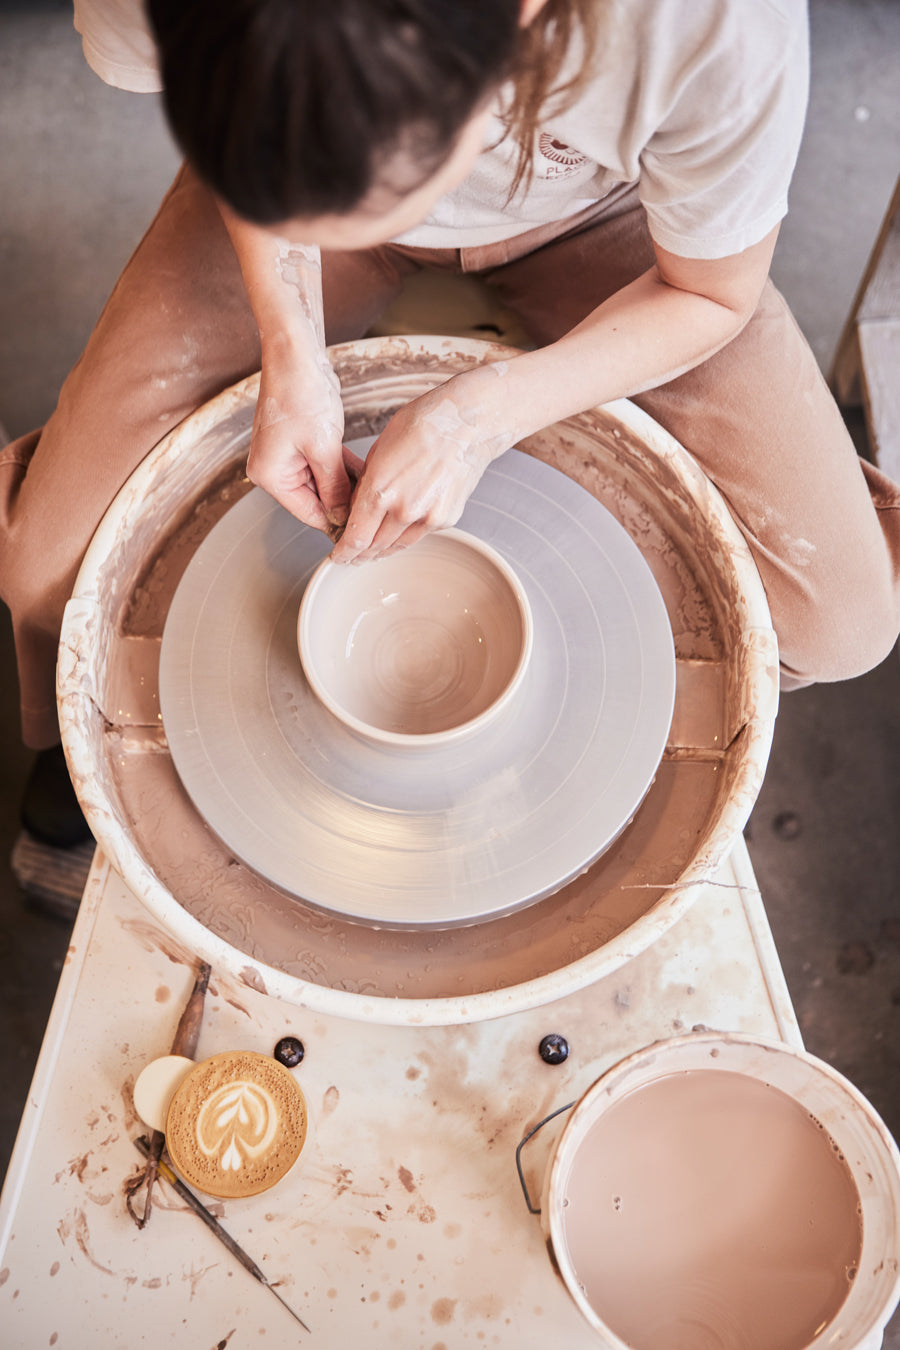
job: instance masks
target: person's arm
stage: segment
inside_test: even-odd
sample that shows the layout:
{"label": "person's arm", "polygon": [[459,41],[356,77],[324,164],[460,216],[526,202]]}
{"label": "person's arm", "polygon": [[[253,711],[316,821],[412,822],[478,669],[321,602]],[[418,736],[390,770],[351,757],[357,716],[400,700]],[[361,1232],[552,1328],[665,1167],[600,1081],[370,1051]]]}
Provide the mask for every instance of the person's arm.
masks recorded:
{"label": "person's arm", "polygon": [[352,489],[342,460],[343,416],[339,383],[325,352],[320,256],[317,248],[291,244],[269,231],[245,222],[220,203],[220,210],[237,255],[261,339],[261,379],[247,468],[248,476],[300,520],[320,529],[345,524]]}
{"label": "person's arm", "polygon": [[778,230],[740,254],[714,261],[682,258],[656,247],[657,265],[615,294],[557,342],[509,360],[462,373],[399,410],[370,452],[343,537],[334,552],[335,561],[366,559],[409,544],[429,530],[454,524],[487,464],[520,439],[580,411],[666,383],[711,356],[733,339],[753,314],[767,276]]}

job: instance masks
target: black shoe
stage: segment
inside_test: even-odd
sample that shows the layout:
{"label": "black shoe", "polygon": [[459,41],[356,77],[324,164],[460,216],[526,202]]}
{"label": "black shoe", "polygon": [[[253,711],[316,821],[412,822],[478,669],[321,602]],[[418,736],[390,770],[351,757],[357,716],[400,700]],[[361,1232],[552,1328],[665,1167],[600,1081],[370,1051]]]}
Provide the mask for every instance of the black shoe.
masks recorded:
{"label": "black shoe", "polygon": [[26,783],[20,809],[21,822],[26,831],[41,842],[56,848],[73,848],[91,838],[91,832],[79,805],[68,771],[62,747],[56,746],[38,753]]}

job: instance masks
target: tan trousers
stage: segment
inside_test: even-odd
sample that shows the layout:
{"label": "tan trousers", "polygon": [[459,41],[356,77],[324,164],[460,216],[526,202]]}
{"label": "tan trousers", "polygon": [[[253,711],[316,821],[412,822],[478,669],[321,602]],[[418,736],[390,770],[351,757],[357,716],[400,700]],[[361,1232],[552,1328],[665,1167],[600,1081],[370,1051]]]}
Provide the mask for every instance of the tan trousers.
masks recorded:
{"label": "tan trousers", "polygon": [[[12,613],[18,660],[24,740],[37,750],[57,742],[55,659],[62,612],[93,530],[122,483],[162,436],[204,401],[260,366],[258,335],[229,240],[209,194],[183,169],[117,284],[85,351],[61,391],[58,407],[42,431],[23,436],[0,453],[0,593]],[[840,680],[863,672],[885,658],[900,630],[900,489],[858,459],[818,368],[779,294],[769,285],[753,320],[729,346],[699,368],[634,400],[687,446],[723,494],[760,567],[778,635],[784,672],[795,682]],[[471,250],[418,250],[389,245],[358,254],[328,253],[323,263],[327,341],[334,343],[363,335],[400,289],[404,277],[422,266],[480,272],[541,344],[565,332],[610,294],[651,265],[652,251],[644,217],[633,194],[626,193],[588,219],[581,219],[548,243],[537,237]]]}

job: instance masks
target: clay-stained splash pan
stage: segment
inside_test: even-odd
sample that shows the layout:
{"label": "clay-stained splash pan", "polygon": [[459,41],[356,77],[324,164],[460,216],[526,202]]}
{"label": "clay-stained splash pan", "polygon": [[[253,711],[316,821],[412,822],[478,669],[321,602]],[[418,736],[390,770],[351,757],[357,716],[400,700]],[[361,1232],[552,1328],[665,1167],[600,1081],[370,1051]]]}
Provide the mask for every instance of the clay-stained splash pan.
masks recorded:
{"label": "clay-stained splash pan", "polygon": [[[698,887],[726,856],[745,822],[762,781],[777,705],[777,652],[762,587],[747,548],[718,495],[678,444],[632,405],[623,402],[571,419],[523,442],[520,450],[571,477],[607,508],[636,543],[662,594],[674,638],[676,677],[674,715],[660,766],[632,822],[588,870],[545,899],[465,927],[395,930],[349,919],[288,895],[245,865],[209,828],[180,784],[162,725],[159,704],[160,646],[172,598],[197,549],[220,519],[250,489],[243,472],[259,379],[253,376],[207,404],[166,438],[126,484],[97,531],[67,609],[60,651],[59,696],[63,738],[83,807],[104,851],[148,909],[188,947],[257,988],[318,1011],[391,1023],[452,1023],[479,1020],[542,1004],[601,977],[647,946],[686,909]],[[348,440],[376,435],[398,406],[464,368],[510,354],[490,344],[439,338],[389,338],[346,344],[331,351],[343,388]]]}
{"label": "clay-stained splash pan", "polygon": [[[593,862],[631,821],[656,773],[671,725],[676,665],[668,616],[653,576],[628,534],[598,500],[555,468],[512,449],[478,483],[460,523],[472,536],[497,549],[516,574],[529,603],[534,632],[532,653],[515,695],[492,723],[464,740],[426,748],[373,744],[344,726],[318,699],[303,675],[297,643],[297,614],[311,576],[331,547],[325,535],[299,523],[259,488],[249,493],[213,528],[188,565],[169,608],[160,653],[159,692],[164,734],[178,774],[203,819],[235,855],[287,894],[345,917],[380,926],[444,928],[494,919],[555,892]],[[365,586],[378,586],[380,563],[365,567]],[[442,603],[439,577],[430,591],[431,614]]]}

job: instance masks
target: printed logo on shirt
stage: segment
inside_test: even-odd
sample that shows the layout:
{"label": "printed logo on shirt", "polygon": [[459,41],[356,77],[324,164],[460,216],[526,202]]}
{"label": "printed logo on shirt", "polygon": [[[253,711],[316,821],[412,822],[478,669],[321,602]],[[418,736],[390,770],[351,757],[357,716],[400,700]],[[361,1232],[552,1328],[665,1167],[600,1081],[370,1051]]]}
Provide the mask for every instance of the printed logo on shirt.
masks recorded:
{"label": "printed logo on shirt", "polygon": [[538,142],[538,151],[541,158],[535,165],[535,172],[538,177],[546,179],[558,178],[571,176],[588,163],[588,157],[545,132],[541,132]]}

